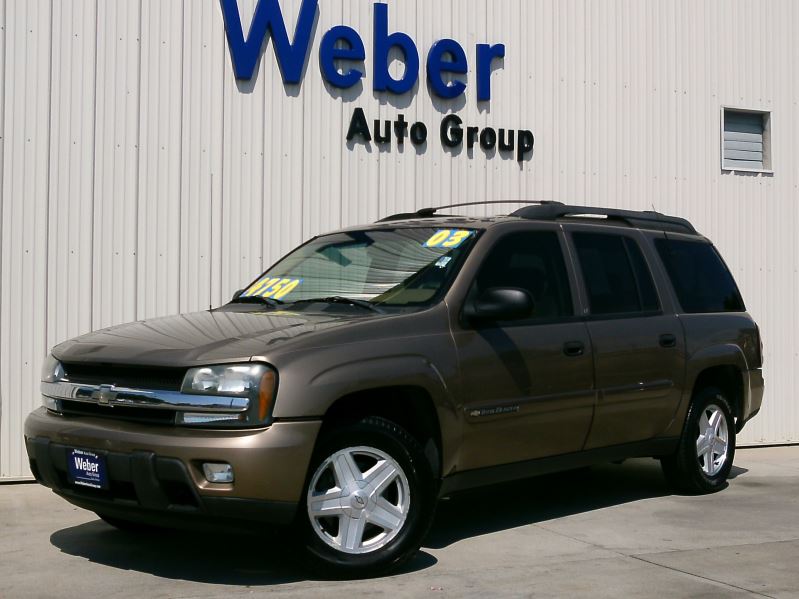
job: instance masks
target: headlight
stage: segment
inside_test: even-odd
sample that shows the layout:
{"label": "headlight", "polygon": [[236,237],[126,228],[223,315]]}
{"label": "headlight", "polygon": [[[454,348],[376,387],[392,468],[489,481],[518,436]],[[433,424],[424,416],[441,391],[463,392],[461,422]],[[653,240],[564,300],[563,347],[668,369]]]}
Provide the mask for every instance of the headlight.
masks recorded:
{"label": "headlight", "polygon": [[266,424],[271,416],[277,384],[277,372],[265,364],[243,364],[208,366],[190,369],[185,375],[181,389],[182,393],[192,395],[205,395],[235,397],[247,397],[250,401],[246,413],[241,414],[197,412],[178,412],[178,423],[193,426],[252,426]]}
{"label": "headlight", "polygon": [[59,361],[49,354],[43,364],[41,372],[41,381],[43,382],[54,383],[64,378],[65,374],[63,367]]}
{"label": "headlight", "polygon": [[[61,380],[66,376],[62,364],[50,354],[44,361],[41,372],[41,381],[44,383],[54,383]],[[60,410],[57,399],[42,394],[42,405],[46,408],[51,411],[59,412]]]}

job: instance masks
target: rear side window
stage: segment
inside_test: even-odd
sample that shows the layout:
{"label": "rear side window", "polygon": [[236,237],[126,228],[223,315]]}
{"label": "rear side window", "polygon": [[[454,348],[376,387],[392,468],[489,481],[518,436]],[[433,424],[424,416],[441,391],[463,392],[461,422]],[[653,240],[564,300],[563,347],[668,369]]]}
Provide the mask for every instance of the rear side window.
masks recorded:
{"label": "rear side window", "polygon": [[714,247],[710,243],[664,239],[656,239],[655,245],[670,278],[683,311],[689,313],[741,312],[745,310],[744,304],[734,279]]}
{"label": "rear side window", "polygon": [[600,315],[651,312],[660,310],[658,298],[650,271],[638,245],[633,239],[623,236],[609,234],[575,233],[573,238],[588,294],[591,314]]}

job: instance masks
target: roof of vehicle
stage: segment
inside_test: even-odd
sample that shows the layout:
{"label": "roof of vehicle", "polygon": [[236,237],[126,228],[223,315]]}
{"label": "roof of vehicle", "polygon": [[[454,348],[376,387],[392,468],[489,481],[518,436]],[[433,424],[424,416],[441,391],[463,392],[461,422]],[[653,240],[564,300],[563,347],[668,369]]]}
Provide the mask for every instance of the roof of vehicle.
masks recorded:
{"label": "roof of vehicle", "polygon": [[[502,202],[475,202],[432,208],[424,208],[414,213],[397,214],[381,219],[372,227],[389,223],[395,226],[412,226],[486,228],[501,223],[528,220],[538,221],[587,222],[604,225],[611,225],[695,235],[699,234],[689,221],[678,217],[669,216],[653,211],[635,211],[587,206],[568,205],[558,202]],[[468,206],[501,204],[518,203],[526,205],[508,215],[488,217],[472,217],[438,213],[441,211]]]}

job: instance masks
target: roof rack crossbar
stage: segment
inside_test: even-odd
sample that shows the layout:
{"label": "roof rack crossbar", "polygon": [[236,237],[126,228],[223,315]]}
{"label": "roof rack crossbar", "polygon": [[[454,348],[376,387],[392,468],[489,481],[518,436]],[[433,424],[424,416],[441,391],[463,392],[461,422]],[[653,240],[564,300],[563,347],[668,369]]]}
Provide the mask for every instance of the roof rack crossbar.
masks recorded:
{"label": "roof rack crossbar", "polygon": [[683,218],[669,216],[653,211],[635,211],[605,208],[563,205],[559,203],[552,203],[540,206],[528,206],[515,211],[511,216],[528,219],[545,220],[553,220],[564,217],[586,215],[604,216],[611,219],[621,220],[634,227],[653,228],[675,232],[687,232],[693,234],[697,233],[692,224]]}
{"label": "roof rack crossbar", "polygon": [[512,204],[523,204],[540,206],[544,206],[552,204],[563,205],[559,202],[545,201],[515,200],[504,200],[500,201],[481,201],[455,204],[444,206],[423,208],[415,212],[409,213],[402,213],[391,215],[376,222],[388,222],[392,221],[431,218],[437,215],[438,211],[455,208],[483,205]]}

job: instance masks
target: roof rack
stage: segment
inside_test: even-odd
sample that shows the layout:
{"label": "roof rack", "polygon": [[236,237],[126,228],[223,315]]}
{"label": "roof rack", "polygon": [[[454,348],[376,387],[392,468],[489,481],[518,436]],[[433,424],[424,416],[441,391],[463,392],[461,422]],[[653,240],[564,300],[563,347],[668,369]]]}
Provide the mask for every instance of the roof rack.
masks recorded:
{"label": "roof rack", "polygon": [[452,216],[438,214],[439,210],[482,205],[513,204],[525,204],[526,206],[515,211],[509,216],[534,220],[553,220],[566,217],[577,217],[585,215],[603,216],[610,220],[621,222],[633,227],[680,233],[698,234],[692,224],[685,219],[669,216],[653,211],[635,211],[605,208],[567,205],[556,201],[506,200],[508,201],[485,201],[454,204],[445,206],[424,208],[412,213],[402,213],[389,216],[378,221],[383,222],[432,218],[439,216]]}
{"label": "roof rack", "polygon": [[[438,211],[442,210],[472,206],[483,205],[512,204],[522,204],[543,206],[551,204],[559,204],[558,202],[546,201],[512,200],[505,201],[485,201],[461,203],[444,206],[423,208],[413,213],[402,213],[391,215],[376,222],[387,222],[401,220],[407,220],[428,218],[432,218],[436,216]],[[441,217],[446,215],[437,215]]]}
{"label": "roof rack", "polygon": [[598,216],[604,216],[609,219],[621,221],[633,227],[652,229],[673,232],[698,234],[692,224],[683,218],[669,216],[653,211],[634,211],[604,208],[566,205],[558,202],[550,202],[539,206],[527,206],[516,211],[510,215],[520,218],[540,220],[554,220],[559,218],[585,215]]}

